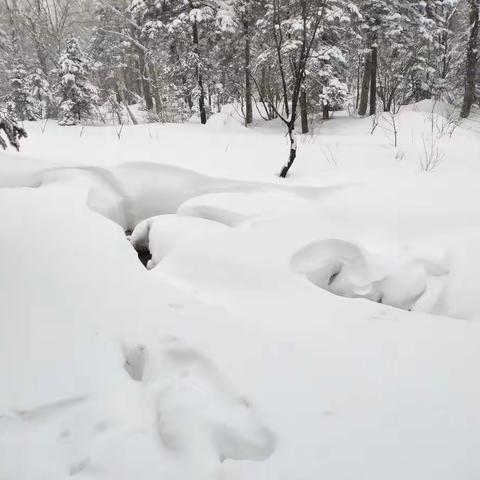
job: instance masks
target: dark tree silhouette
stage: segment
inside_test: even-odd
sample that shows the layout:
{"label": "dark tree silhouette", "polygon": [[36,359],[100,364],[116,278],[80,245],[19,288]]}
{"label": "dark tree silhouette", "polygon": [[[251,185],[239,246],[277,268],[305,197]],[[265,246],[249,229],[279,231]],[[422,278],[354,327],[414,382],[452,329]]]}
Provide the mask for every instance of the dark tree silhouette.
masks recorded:
{"label": "dark tree silhouette", "polygon": [[[25,130],[17,124],[16,120],[7,113],[0,111],[0,146],[5,150],[7,147],[7,142],[12,146],[18,151],[20,147],[19,139],[23,138],[27,138],[27,134]],[[2,135],[2,132],[6,136],[7,140],[6,142]]]}

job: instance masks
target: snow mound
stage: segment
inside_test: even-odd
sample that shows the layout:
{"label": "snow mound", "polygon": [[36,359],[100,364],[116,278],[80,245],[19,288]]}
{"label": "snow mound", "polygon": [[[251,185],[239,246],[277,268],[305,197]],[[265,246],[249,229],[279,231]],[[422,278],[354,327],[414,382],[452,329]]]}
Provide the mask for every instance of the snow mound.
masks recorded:
{"label": "snow mound", "polygon": [[92,210],[120,225],[124,228],[126,227],[126,219],[124,195],[110,171],[96,167],[77,167],[75,168],[57,168],[45,170],[41,175],[40,187],[47,187],[62,188],[70,191],[87,206]]}
{"label": "snow mound", "polygon": [[409,111],[424,113],[433,113],[440,116],[447,118],[451,117],[455,112],[455,107],[447,103],[430,99],[426,99],[410,105],[403,106],[401,110],[406,112]]}
{"label": "snow mound", "polygon": [[80,204],[84,204],[94,211],[120,225],[126,228],[126,220],[124,194],[112,173],[106,169],[94,166],[72,166],[70,167],[49,167],[41,169],[31,168],[12,175],[12,174],[3,175],[0,184],[0,188],[26,187],[31,188],[47,188],[57,190],[67,194],[69,198]]}
{"label": "snow mound", "polygon": [[160,215],[144,220],[137,225],[131,235],[130,241],[137,251],[144,251],[148,250],[152,256],[147,265],[148,270],[154,268],[177,244],[181,243],[199,242],[203,241],[209,236],[223,233],[229,230],[226,226],[220,223],[200,218],[175,215]]}
{"label": "snow mound", "polygon": [[227,109],[223,108],[221,112],[213,115],[208,119],[206,126],[209,130],[218,130],[220,133],[226,130],[245,131],[245,127],[241,120],[240,116],[236,113],[234,109]]}
{"label": "snow mound", "polygon": [[141,382],[146,393],[150,397],[155,414],[155,425],[162,444],[168,449],[185,453],[198,458],[215,457],[219,462],[226,459],[245,460],[264,460],[273,453],[275,446],[274,434],[259,421],[248,400],[240,396],[229,384],[216,367],[208,358],[197,351],[186,346],[176,338],[168,338],[156,347],[149,348],[142,345],[131,348],[126,360],[130,372],[135,371],[134,379]]}
{"label": "snow mound", "polygon": [[212,179],[187,169],[166,165],[143,162],[122,164],[113,171],[124,191],[129,228],[132,228],[143,220],[157,215],[174,213],[181,204],[190,198],[204,193],[214,183]]}
{"label": "snow mound", "polygon": [[[210,311],[148,276],[138,264],[132,249],[118,226],[91,212],[83,203],[70,196],[71,185],[60,186],[54,179],[38,189],[0,190],[0,216],[5,231],[0,237],[0,298],[1,314],[0,357],[0,478],[34,480],[47,479],[58,480],[73,476],[106,480],[127,480],[137,477],[147,480],[165,478],[173,480],[216,478],[224,459],[263,460],[275,449],[275,437],[235,387],[240,379],[229,366],[222,373],[217,366],[225,358],[208,348],[218,342],[217,320],[209,327]],[[170,305],[175,301],[186,302],[187,315],[182,315]],[[239,381],[251,393],[254,389]],[[16,250],[23,255],[11,255]]]}
{"label": "snow mound", "polygon": [[[422,259],[406,259],[397,254],[393,254],[388,258],[383,255],[372,255],[353,243],[337,239],[325,239],[309,244],[294,255],[291,262],[293,270],[304,275],[314,284],[337,295],[352,298],[363,298],[407,310],[415,309],[422,297],[431,296],[431,290],[435,292],[433,296],[438,297],[439,290],[435,280],[446,276],[449,272],[447,265],[438,264]],[[438,298],[428,300],[428,308],[426,299],[421,302],[422,310],[432,309]]]}
{"label": "snow mound", "polygon": [[180,215],[199,217],[216,221],[231,226],[237,226],[246,221],[255,219],[276,217],[282,215],[298,212],[304,212],[310,208],[309,202],[295,195],[291,194],[276,192],[260,191],[259,192],[243,193],[215,193],[198,196],[187,201],[178,208],[177,213]]}
{"label": "snow mound", "polygon": [[[159,215],[176,213],[180,206],[189,200],[207,194],[225,193],[226,197],[211,197],[218,198],[223,202],[230,198],[228,194],[235,192],[239,193],[258,192],[265,188],[264,184],[252,182],[238,181],[215,178],[200,174],[194,171],[174,166],[147,162],[133,162],[120,165],[112,171],[120,189],[124,192],[128,227],[133,228],[142,220]],[[260,198],[250,195],[242,197],[231,197],[238,198],[237,206],[242,201],[249,205],[253,205],[255,201],[261,199],[265,203],[264,195],[268,196],[274,194],[261,194]],[[279,195],[270,200],[270,209],[275,208],[278,212],[286,202],[273,207],[275,201],[280,199]],[[182,214],[188,215],[187,211],[182,208]],[[307,193],[311,193],[309,189],[305,189]]]}

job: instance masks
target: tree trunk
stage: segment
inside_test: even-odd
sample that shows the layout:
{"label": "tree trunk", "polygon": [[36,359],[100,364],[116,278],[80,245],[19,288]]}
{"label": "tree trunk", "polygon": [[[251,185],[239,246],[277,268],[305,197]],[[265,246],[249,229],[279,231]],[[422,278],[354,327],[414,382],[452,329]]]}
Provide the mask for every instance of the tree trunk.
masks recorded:
{"label": "tree trunk", "polygon": [[467,118],[470,114],[472,106],[475,100],[475,92],[477,72],[478,56],[478,43],[479,21],[480,0],[470,0],[470,34],[467,51],[465,85],[465,91],[461,114],[461,118]]}
{"label": "tree trunk", "polygon": [[287,124],[289,140],[290,140],[290,146],[289,161],[282,169],[279,176],[282,178],[286,177],[296,158],[297,154],[297,141],[295,129],[295,124],[297,116],[297,110],[302,91],[303,91],[302,84],[304,77],[304,71],[307,59],[304,57],[299,60],[301,67],[297,73],[296,82],[293,91],[291,106],[291,117]]}
{"label": "tree trunk", "polygon": [[297,76],[293,91],[291,105],[291,118],[287,121],[288,134],[290,141],[290,147],[289,160],[280,173],[280,178],[284,178],[286,177],[296,158],[297,152],[297,141],[295,129],[295,124],[297,116],[297,110],[302,90],[302,83],[303,81],[306,61],[306,57],[302,57],[300,61],[301,68],[297,72]]}
{"label": "tree trunk", "polygon": [[356,75],[356,95],[355,106],[355,110],[358,110],[360,98],[360,86],[361,68],[360,61],[358,61],[358,63]]}
{"label": "tree trunk", "polygon": [[294,122],[290,121],[288,127],[288,134],[290,141],[290,146],[289,161],[282,169],[279,176],[285,179],[289,171],[295,160],[297,152],[297,143]]}
{"label": "tree trunk", "polygon": [[191,93],[190,92],[186,94],[185,100],[188,106],[190,111],[193,109],[193,102]]}
{"label": "tree trunk", "polygon": [[153,99],[151,91],[150,78],[149,80],[145,59],[145,55],[144,50],[138,49],[138,59],[140,74],[140,79],[142,87],[143,94],[147,111],[153,110]]}
{"label": "tree trunk", "polygon": [[302,89],[301,95],[300,98],[300,102],[301,120],[302,134],[305,134],[309,132],[308,117],[307,98],[307,94],[305,89]]}
{"label": "tree trunk", "polygon": [[138,123],[137,119],[136,118],[130,108],[127,102],[123,102],[124,105],[132,122],[132,124],[137,125]]}
{"label": "tree trunk", "polygon": [[245,48],[245,108],[245,124],[248,125],[252,123],[253,119],[252,89],[250,74],[251,76],[251,43],[249,29],[249,23],[247,19],[244,22]]}
{"label": "tree trunk", "polygon": [[199,64],[199,43],[198,26],[196,20],[194,20],[192,28],[193,41],[194,51],[197,57],[196,70],[196,75],[199,88],[199,110],[200,114],[201,124],[206,124],[207,120],[206,110],[205,105],[205,95],[203,83],[203,79]]}
{"label": "tree trunk", "polygon": [[324,104],[323,107],[322,112],[323,116],[323,120],[329,120],[330,118],[330,109],[328,104]]}
{"label": "tree trunk", "polygon": [[135,100],[135,96],[131,93],[134,92],[140,94],[142,89],[139,89],[138,80],[135,74],[137,64],[132,58],[128,58],[128,63],[126,67],[122,69],[123,73],[123,80],[126,88],[125,97],[127,104],[132,104]]}
{"label": "tree trunk", "polygon": [[[49,71],[47,64],[47,58],[48,54],[45,48],[44,40],[40,34],[37,28],[37,22],[33,19],[29,19],[30,26],[32,31],[35,48],[40,67],[44,74],[48,77]],[[35,11],[38,20],[42,18],[42,8],[38,0],[35,3]]]}
{"label": "tree trunk", "polygon": [[372,50],[371,72],[370,97],[370,115],[376,115],[377,91],[377,74],[378,52],[377,47],[373,45]]}
{"label": "tree trunk", "polygon": [[364,72],[363,75],[361,89],[360,102],[358,111],[359,115],[363,116],[366,114],[368,105],[371,74],[372,64],[372,57],[371,52],[366,55],[365,60]]}
{"label": "tree trunk", "polygon": [[155,111],[158,116],[160,116],[162,110],[162,106],[159,92],[158,87],[158,81],[155,69],[153,63],[150,61],[148,61],[149,78],[151,78],[152,82],[151,86],[153,94],[153,97],[155,101]]}

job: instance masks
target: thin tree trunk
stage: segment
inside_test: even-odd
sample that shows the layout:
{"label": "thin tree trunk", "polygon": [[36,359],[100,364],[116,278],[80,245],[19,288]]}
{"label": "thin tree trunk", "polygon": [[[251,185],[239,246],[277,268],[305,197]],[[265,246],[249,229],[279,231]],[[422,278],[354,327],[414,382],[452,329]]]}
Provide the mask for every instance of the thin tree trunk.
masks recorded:
{"label": "thin tree trunk", "polygon": [[245,48],[245,124],[248,125],[252,123],[253,119],[252,89],[251,80],[251,44],[249,28],[249,23],[247,19],[244,22]]}
{"label": "thin tree trunk", "polygon": [[191,92],[187,93],[185,100],[188,106],[190,111],[193,109],[193,102]]}
{"label": "thin tree trunk", "polygon": [[134,102],[135,96],[131,92],[139,93],[139,88],[138,81],[134,72],[136,71],[136,63],[129,57],[127,67],[122,69],[123,73],[123,78],[126,90],[125,95],[126,93],[126,102],[130,104]]}
{"label": "thin tree trunk", "polygon": [[[292,61],[292,71],[294,78],[293,91],[291,97],[291,114],[288,118],[281,117],[288,129],[288,133],[290,142],[290,150],[288,163],[282,169],[279,176],[282,178],[286,177],[296,158],[297,154],[297,143],[295,131],[295,123],[297,115],[297,110],[302,91],[305,78],[307,65],[311,52],[311,48],[314,43],[317,32],[323,17],[323,14],[313,21],[313,26],[311,30],[311,38],[308,38],[307,31],[307,25],[309,21],[309,12],[306,1],[300,2],[302,13],[302,17],[304,29],[302,42],[297,62]],[[274,24],[274,33],[277,46],[277,54],[281,60],[280,44],[277,38],[276,24],[280,27],[279,23]],[[281,77],[285,78],[283,66],[279,60],[279,65]],[[288,94],[285,84],[283,84],[285,98]]]}
{"label": "thin tree trunk", "polygon": [[142,87],[143,94],[147,111],[153,110],[153,99],[151,91],[150,79],[148,78],[148,74],[146,66],[145,58],[145,54],[142,49],[137,49],[138,56],[140,75],[140,79]]}
{"label": "thin tree trunk", "polygon": [[147,64],[148,66],[148,70],[150,74],[149,76],[152,80],[151,88],[152,88],[153,97],[155,101],[155,112],[159,117],[161,113],[162,107],[158,86],[158,81],[155,69],[153,63],[149,60]]}
{"label": "thin tree trunk", "polygon": [[[273,12],[274,16],[273,21],[273,33],[277,55],[280,76],[282,85],[283,95],[284,109],[284,113],[287,118],[290,116],[290,112],[288,98],[288,91],[284,65],[283,66],[282,51],[282,45],[281,36],[279,39],[278,35],[282,33],[281,32],[280,20],[278,10],[278,3],[273,2]],[[293,112],[292,117],[293,119]]]}
{"label": "thin tree trunk", "polygon": [[[297,141],[295,129],[295,123],[297,116],[297,108],[301,95],[303,74],[297,72],[297,77],[292,97],[291,108],[291,117],[287,124],[289,140],[290,140],[290,150],[288,163],[283,168],[279,175],[282,179],[286,177],[296,158],[297,154]],[[306,58],[301,58],[299,63],[303,67],[298,71],[304,71],[306,60]]]}
{"label": "thin tree trunk", "polygon": [[475,92],[477,72],[478,56],[478,44],[479,22],[479,13],[480,7],[479,0],[470,0],[470,35],[467,50],[465,85],[465,91],[461,114],[462,118],[470,116],[471,108],[475,100]]}
{"label": "thin tree trunk", "polygon": [[372,52],[371,72],[370,97],[370,115],[376,115],[377,91],[377,74],[378,52],[377,47],[373,45]]}
{"label": "thin tree trunk", "polygon": [[359,115],[363,116],[366,114],[368,105],[371,74],[372,64],[372,58],[371,52],[366,55],[365,60],[364,72],[363,75],[361,88],[360,103],[358,111]]}
{"label": "thin tree trunk", "polygon": [[328,104],[324,104],[323,107],[322,112],[323,120],[329,120],[330,118],[330,109]]}
{"label": "thin tree trunk", "polygon": [[358,63],[356,78],[356,94],[355,109],[358,110],[360,98],[360,85],[361,69],[360,60]]}
{"label": "thin tree trunk", "polygon": [[[44,46],[44,43],[42,44],[40,39],[42,38],[37,28],[37,24],[34,20],[30,19],[31,29],[32,29],[35,45],[37,56],[39,63],[41,69],[46,76],[48,76],[49,72],[47,64],[47,53]],[[35,9],[38,19],[40,19],[42,14],[40,2],[37,0],[35,3]]]}
{"label": "thin tree trunk", "polygon": [[300,100],[301,121],[302,133],[305,134],[309,132],[308,117],[307,98],[307,94],[305,89],[302,89]]}
{"label": "thin tree trunk", "polygon": [[192,28],[193,41],[193,45],[194,51],[197,56],[196,71],[196,75],[199,88],[199,110],[200,114],[201,124],[206,124],[207,120],[206,110],[205,105],[205,94],[204,90],[203,79],[199,64],[199,43],[198,26],[196,20],[194,20]]}
{"label": "thin tree trunk", "polygon": [[282,169],[279,176],[282,178],[286,178],[287,174],[294,162],[296,157],[297,151],[297,143],[295,130],[294,123],[290,121],[288,127],[288,134],[290,142],[290,146],[289,161]]}
{"label": "thin tree trunk", "polygon": [[124,105],[132,122],[132,124],[137,125],[138,123],[137,119],[136,118],[132,112],[127,102],[123,102]]}

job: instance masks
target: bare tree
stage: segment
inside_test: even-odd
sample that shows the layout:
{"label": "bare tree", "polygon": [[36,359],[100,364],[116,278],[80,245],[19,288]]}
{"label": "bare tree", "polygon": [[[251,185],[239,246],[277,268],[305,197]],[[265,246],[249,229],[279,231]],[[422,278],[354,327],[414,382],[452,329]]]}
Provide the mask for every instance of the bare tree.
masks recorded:
{"label": "bare tree", "polygon": [[[286,126],[290,144],[290,149],[288,161],[282,169],[279,175],[282,179],[286,177],[296,158],[297,152],[297,142],[295,130],[295,123],[297,118],[299,103],[308,62],[321,25],[324,19],[327,5],[326,0],[299,0],[298,4],[300,21],[302,26],[298,42],[298,48],[293,51],[289,51],[287,58],[288,62],[284,61],[284,35],[282,31],[282,0],[273,0],[272,31],[278,62],[278,68],[281,80],[282,95],[284,106],[284,112],[280,113],[276,107],[274,107],[278,116]],[[290,66],[291,74],[291,81],[287,82],[287,70],[286,63]]]}
{"label": "bare tree", "polygon": [[394,103],[392,108],[386,112],[382,115],[385,121],[385,125],[382,127],[391,135],[391,139],[394,147],[397,148],[398,146],[398,137],[399,131],[398,118],[397,118],[400,111],[400,106],[398,106]]}

